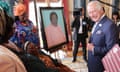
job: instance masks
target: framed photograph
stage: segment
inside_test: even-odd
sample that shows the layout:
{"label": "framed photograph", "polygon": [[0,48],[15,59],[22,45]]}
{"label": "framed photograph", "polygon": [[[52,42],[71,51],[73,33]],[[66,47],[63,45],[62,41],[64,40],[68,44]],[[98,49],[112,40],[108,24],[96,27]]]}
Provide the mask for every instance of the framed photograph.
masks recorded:
{"label": "framed photograph", "polygon": [[41,25],[41,29],[43,41],[44,48],[49,51],[55,50],[61,47],[62,48],[61,46],[67,43],[68,43],[68,35],[67,31],[66,24],[63,13],[63,7],[56,7],[58,8],[52,7],[40,7],[41,23],[42,21]]}

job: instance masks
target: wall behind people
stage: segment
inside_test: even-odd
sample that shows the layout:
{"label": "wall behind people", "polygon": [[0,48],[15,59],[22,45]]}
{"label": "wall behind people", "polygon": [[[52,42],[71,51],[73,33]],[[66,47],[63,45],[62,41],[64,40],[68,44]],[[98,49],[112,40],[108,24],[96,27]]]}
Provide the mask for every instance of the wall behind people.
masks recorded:
{"label": "wall behind people", "polygon": [[119,6],[120,2],[120,0],[112,0],[112,5],[116,7],[116,8],[112,8],[112,12],[117,11],[119,10],[117,8],[120,8]]}
{"label": "wall behind people", "polygon": [[[112,17],[112,7],[105,4],[103,4],[103,6],[105,10],[105,14],[110,18]],[[112,3],[113,0],[101,0],[101,1],[109,4],[112,5],[113,1]]]}

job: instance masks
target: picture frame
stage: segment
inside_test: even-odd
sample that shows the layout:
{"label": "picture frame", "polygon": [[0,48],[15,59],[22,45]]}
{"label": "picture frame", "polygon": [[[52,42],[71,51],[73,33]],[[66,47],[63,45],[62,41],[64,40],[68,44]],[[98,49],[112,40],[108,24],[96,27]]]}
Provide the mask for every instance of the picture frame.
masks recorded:
{"label": "picture frame", "polygon": [[51,52],[60,48],[62,48],[63,45],[68,43],[68,37],[67,28],[63,12],[63,7],[40,7],[41,22],[41,30],[43,42],[43,48],[47,49],[46,50]]}

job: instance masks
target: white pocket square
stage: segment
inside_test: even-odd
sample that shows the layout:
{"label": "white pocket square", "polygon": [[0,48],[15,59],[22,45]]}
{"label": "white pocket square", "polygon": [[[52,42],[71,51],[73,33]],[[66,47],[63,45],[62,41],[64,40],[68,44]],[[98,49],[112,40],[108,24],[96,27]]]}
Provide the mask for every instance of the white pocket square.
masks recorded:
{"label": "white pocket square", "polygon": [[95,33],[98,34],[102,34],[102,32],[103,31],[99,30]]}

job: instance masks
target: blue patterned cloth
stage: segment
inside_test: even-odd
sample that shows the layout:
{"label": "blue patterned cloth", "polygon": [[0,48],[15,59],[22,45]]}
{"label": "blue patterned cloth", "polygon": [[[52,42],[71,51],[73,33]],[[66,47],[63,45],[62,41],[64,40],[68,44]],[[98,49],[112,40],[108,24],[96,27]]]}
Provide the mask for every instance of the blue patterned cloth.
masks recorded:
{"label": "blue patterned cloth", "polygon": [[33,27],[33,23],[30,21],[28,21],[28,25],[27,26],[23,26],[20,21],[16,21],[16,26],[15,24],[16,28],[14,35],[10,38],[11,41],[15,43],[18,47],[23,48],[24,44],[26,41],[30,41],[37,45],[39,44],[39,42],[38,35],[34,34],[32,31]]}

